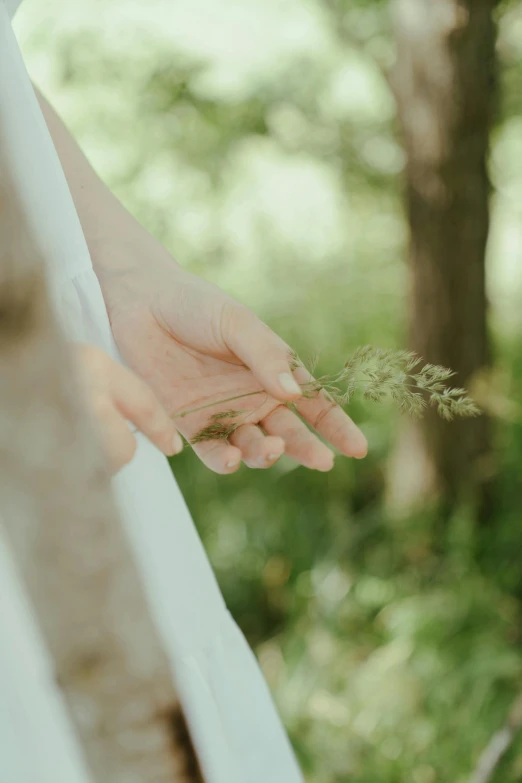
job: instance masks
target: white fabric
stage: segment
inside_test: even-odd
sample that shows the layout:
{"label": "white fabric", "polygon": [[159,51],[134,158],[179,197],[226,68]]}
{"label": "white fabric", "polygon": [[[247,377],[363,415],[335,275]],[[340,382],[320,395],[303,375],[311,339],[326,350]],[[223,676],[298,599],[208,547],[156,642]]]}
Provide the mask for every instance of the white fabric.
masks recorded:
{"label": "white fabric", "polygon": [[9,13],[12,18],[21,3],[22,0],[5,0],[6,5]]}
{"label": "white fabric", "polygon": [[[135,459],[114,479],[114,494],[140,569],[154,617],[171,662],[173,673],[206,783],[302,783],[302,777],[257,662],[225,606],[201,542],[166,459],[141,434]],[[11,27],[5,0],[0,0],[0,148],[7,154],[11,172],[30,224],[48,263],[52,291],[58,315],[68,336],[100,345],[114,357],[120,359],[112,337],[99,284],[93,270],[81,227],[58,159],[37,102]],[[0,743],[0,783],[19,783],[19,779],[3,773]]]}

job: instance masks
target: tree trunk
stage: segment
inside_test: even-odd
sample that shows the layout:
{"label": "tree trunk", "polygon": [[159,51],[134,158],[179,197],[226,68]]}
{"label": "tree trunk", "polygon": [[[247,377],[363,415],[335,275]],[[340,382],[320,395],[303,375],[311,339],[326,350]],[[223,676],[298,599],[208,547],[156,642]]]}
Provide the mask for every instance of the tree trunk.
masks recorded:
{"label": "tree trunk", "polygon": [[29,593],[44,638],[55,662],[57,682],[63,691],[95,781],[102,783],[186,783],[199,780],[185,736],[178,731],[182,722],[168,664],[151,619],[125,537],[112,504],[106,468],[76,384],[68,351],[55,324],[48,301],[43,268],[25,224],[3,162],[0,144],[0,517],[7,531],[14,556]]}
{"label": "tree trunk", "polygon": [[[476,375],[490,364],[485,277],[485,259],[489,222],[489,181],[486,167],[490,132],[495,105],[495,27],[493,18],[494,0],[392,0],[397,46],[397,63],[392,75],[407,156],[407,199],[410,228],[410,258],[412,279],[410,333],[410,347],[431,363],[445,365],[457,372],[453,385],[469,387]],[[461,499],[483,501],[491,472],[490,423],[486,417],[447,423],[430,412],[422,422],[405,424],[391,468],[389,491],[390,506],[395,512],[407,513],[430,497],[439,497],[449,509]]]}

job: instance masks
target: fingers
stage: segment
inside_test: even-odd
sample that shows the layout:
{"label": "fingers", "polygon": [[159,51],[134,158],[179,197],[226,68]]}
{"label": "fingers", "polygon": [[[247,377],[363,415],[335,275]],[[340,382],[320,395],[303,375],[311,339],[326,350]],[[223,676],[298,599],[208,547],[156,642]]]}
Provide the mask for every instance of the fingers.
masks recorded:
{"label": "fingers", "polygon": [[131,431],[127,422],[107,398],[100,398],[93,405],[93,411],[99,426],[100,435],[104,450],[107,456],[110,470],[114,474],[131,461],[135,453],[137,445],[135,437]]}
{"label": "fingers", "polygon": [[[126,421],[130,421],[167,455],[178,453],[183,448],[183,442],[172,420],[147,384],[132,372],[113,360],[102,350],[92,345],[78,344],[76,355],[86,390],[88,401],[96,417],[101,424],[102,438],[106,445],[112,464],[121,466],[132,458],[135,448],[135,439]],[[114,445],[110,441],[114,437]]]}
{"label": "fingers", "polygon": [[153,392],[143,380],[121,365],[115,363],[110,374],[109,391],[115,406],[125,419],[129,420],[145,435],[167,455],[172,455],[180,452],[183,447],[183,442],[173,422]]}
{"label": "fingers", "polygon": [[328,471],[333,467],[334,457],[332,453],[306,426],[299,418],[285,406],[277,406],[262,422],[263,429],[270,435],[282,438],[285,444],[285,453],[304,466],[321,471]]}
{"label": "fingers", "polygon": [[[247,365],[263,388],[280,401],[294,401],[300,414],[321,436],[344,455],[359,458],[365,457],[368,449],[366,438],[345,412],[322,392],[313,398],[304,398],[299,384],[313,379],[304,367],[291,372],[289,363],[290,347],[254,314],[249,310],[236,303],[232,303],[225,310],[222,326],[223,336],[230,350]],[[318,448],[320,441],[309,434],[308,444],[311,449],[310,455],[325,464],[326,456],[324,450]],[[301,455],[305,453],[303,430],[297,450]],[[313,441],[315,448],[310,447]]]}
{"label": "fingers", "polygon": [[205,465],[216,473],[224,475],[236,472],[242,461],[250,468],[268,468],[278,460],[285,450],[285,445],[281,436],[266,437],[256,425],[246,424],[241,426],[229,437],[228,441],[208,441],[192,445],[193,449]]}
{"label": "fingers", "polygon": [[236,472],[240,465],[242,457],[240,449],[225,441],[219,441],[213,440],[195,444],[193,444],[192,448],[204,464],[211,470],[218,474],[224,475]]}
{"label": "fingers", "polygon": [[249,468],[268,468],[278,460],[285,450],[285,443],[281,437],[266,437],[258,426],[246,424],[241,426],[230,436],[229,441],[241,451],[243,461]]}
{"label": "fingers", "polygon": [[280,401],[297,400],[301,395],[301,391],[291,371],[289,361],[290,347],[250,310],[234,302],[224,308],[222,320],[222,335],[228,347],[252,372],[263,388]]}
{"label": "fingers", "polygon": [[[299,413],[321,436],[335,447],[344,455],[360,459],[366,456],[368,449],[367,441],[364,435],[342,408],[332,401],[331,402],[322,390],[318,395],[312,398],[302,398],[296,404]],[[300,384],[312,379],[310,373],[304,368],[298,368],[294,373]]]}

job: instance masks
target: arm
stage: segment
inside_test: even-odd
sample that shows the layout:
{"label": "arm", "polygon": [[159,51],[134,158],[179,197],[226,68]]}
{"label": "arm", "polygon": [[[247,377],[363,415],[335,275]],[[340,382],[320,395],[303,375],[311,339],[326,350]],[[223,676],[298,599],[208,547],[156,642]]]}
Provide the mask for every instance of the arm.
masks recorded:
{"label": "arm", "polygon": [[[132,267],[133,259],[160,255],[168,264],[171,271],[180,270],[179,266],[167,252],[134,218],[101,180],[62,121],[44,96],[34,88],[66,177],[84,233],[95,271],[106,297],[109,293],[106,283],[109,276],[120,275]],[[132,248],[132,252],[125,253],[125,247]]]}
{"label": "arm", "polygon": [[[208,422],[210,415],[223,412],[222,401],[240,397],[241,416],[232,435],[192,445],[203,463],[219,474],[235,472],[241,461],[253,468],[270,467],[284,452],[307,468],[326,471],[333,467],[333,452],[302,420],[346,456],[364,457],[367,449],[366,439],[344,411],[321,393],[313,399],[305,398],[299,385],[311,379],[304,367],[294,368],[291,348],[250,310],[212,284],[182,269],[159,243],[125,209],[101,181],[50,106],[40,96],[40,102],[67,179],[87,241],[96,274],[100,282],[115,340],[127,364],[149,384],[170,415],[177,418],[182,411],[205,408],[203,412],[176,419],[181,433],[190,441]],[[302,419],[284,403],[292,402]]]}

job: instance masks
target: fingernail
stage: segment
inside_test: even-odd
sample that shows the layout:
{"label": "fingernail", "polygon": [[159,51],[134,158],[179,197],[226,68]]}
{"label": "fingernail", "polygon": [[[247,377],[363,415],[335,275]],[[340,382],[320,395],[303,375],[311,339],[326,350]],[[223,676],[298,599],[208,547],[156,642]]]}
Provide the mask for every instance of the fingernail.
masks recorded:
{"label": "fingernail", "polygon": [[276,461],[280,458],[281,454],[267,454],[269,455],[259,457],[257,461],[258,467],[265,467],[270,466]]}
{"label": "fingernail", "polygon": [[322,472],[327,472],[333,469],[333,468],[335,464],[335,458],[333,454],[331,456],[331,462],[329,466],[320,468],[318,469]]}
{"label": "fingernail", "polygon": [[233,468],[237,466],[239,464],[240,460],[232,460],[228,462],[227,461],[226,466],[228,468]]}
{"label": "fingernail", "polygon": [[302,391],[299,385],[293,377],[288,373],[281,373],[279,376],[279,381],[282,388],[285,392],[293,394],[297,394],[301,395]]}
{"label": "fingernail", "polygon": [[183,441],[181,437],[177,431],[174,437],[173,444],[174,453],[176,454],[180,453],[183,449],[184,446]]}

